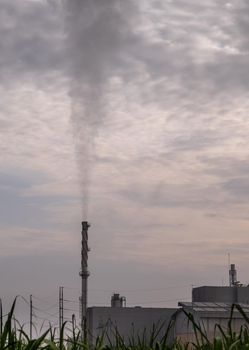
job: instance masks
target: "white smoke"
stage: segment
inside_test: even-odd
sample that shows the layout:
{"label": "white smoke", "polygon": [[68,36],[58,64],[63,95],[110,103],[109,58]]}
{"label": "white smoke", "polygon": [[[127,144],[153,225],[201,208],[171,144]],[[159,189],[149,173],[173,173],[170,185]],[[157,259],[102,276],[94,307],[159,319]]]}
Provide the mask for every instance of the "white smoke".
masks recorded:
{"label": "white smoke", "polygon": [[122,75],[123,69],[127,63],[127,55],[124,54],[128,39],[131,35],[131,21],[134,10],[134,5],[128,0],[65,0],[64,5],[66,32],[67,51],[71,84],[70,88],[71,108],[71,117],[76,145],[77,160],[79,165],[80,182],[82,186],[83,208],[83,216],[87,216],[89,196],[90,176],[93,161],[94,149],[94,141],[104,117],[109,113],[108,108],[107,90],[111,79],[118,76]]}

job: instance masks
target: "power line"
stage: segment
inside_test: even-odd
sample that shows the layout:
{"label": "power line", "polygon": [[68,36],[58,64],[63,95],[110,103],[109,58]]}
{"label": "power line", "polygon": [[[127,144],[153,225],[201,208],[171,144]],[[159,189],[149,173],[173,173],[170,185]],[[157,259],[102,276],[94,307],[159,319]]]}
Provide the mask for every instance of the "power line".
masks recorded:
{"label": "power line", "polygon": [[37,309],[34,305],[33,307],[34,309],[47,315],[52,317],[57,316],[58,316],[59,312],[60,311],[56,311],[56,312],[52,314],[46,311],[44,311],[40,309]]}
{"label": "power line", "polygon": [[79,312],[77,311],[79,310],[74,309],[64,308],[64,310],[69,311]]}
{"label": "power line", "polygon": [[[51,324],[51,319],[46,318],[37,316],[35,316],[36,319],[50,322]],[[54,318],[56,321],[57,323],[57,319],[55,316]]]}
{"label": "power line", "polygon": [[64,302],[68,302],[75,303],[79,304],[79,301],[70,300],[66,299],[64,299]]}
{"label": "power line", "polygon": [[35,306],[33,306],[34,309],[41,312],[46,312],[44,313],[49,312],[45,309],[42,309]]}
{"label": "power line", "polygon": [[58,303],[55,304],[45,309],[37,308],[39,307],[34,307],[35,309],[39,311],[46,312],[52,309],[58,308]]}
{"label": "power line", "polygon": [[37,295],[33,295],[33,298],[43,303],[45,302],[46,303],[48,298],[49,299],[56,297],[54,296],[57,296],[57,292],[54,292],[50,294],[45,297],[41,298],[43,297],[38,297]]}
{"label": "power line", "polygon": [[30,303],[26,298],[21,295],[16,296],[19,297],[28,305],[30,305]]}

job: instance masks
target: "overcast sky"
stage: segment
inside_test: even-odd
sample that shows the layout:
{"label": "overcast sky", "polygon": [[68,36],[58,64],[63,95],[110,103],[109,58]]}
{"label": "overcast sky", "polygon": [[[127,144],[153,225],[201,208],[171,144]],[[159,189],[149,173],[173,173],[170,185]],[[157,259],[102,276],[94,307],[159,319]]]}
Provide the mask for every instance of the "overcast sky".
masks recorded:
{"label": "overcast sky", "polygon": [[81,221],[87,218],[92,224],[89,234],[90,256],[89,305],[109,305],[111,293],[118,292],[127,297],[127,304],[162,307],[176,305],[178,300],[190,300],[192,285],[223,285],[228,283],[227,253],[231,253],[231,262],[237,263],[239,279],[244,283],[249,283],[248,271],[249,191],[249,149],[248,144],[249,72],[248,65],[249,43],[249,2],[245,0],[142,0],[138,1],[118,0],[0,0],[0,150],[0,297],[8,300],[19,294],[27,297],[31,293],[43,300],[56,301],[58,286],[68,286],[66,295],[76,301],[79,291],[80,245]]}

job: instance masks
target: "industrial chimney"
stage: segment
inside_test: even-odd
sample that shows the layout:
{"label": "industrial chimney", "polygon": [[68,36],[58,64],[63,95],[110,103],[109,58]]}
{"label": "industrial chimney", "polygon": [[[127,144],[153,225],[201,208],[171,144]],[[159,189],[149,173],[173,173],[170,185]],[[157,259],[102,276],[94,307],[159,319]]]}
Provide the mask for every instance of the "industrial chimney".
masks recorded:
{"label": "industrial chimney", "polygon": [[229,283],[230,287],[238,285],[239,282],[237,280],[237,272],[235,268],[235,264],[231,264],[230,266],[229,275]]}
{"label": "industrial chimney", "polygon": [[87,288],[87,280],[89,276],[88,267],[88,254],[89,250],[88,243],[88,229],[90,226],[87,221],[83,221],[82,224],[82,238],[81,259],[81,269],[80,273],[82,285],[80,301],[81,325],[82,333],[84,340],[86,340],[87,322]]}

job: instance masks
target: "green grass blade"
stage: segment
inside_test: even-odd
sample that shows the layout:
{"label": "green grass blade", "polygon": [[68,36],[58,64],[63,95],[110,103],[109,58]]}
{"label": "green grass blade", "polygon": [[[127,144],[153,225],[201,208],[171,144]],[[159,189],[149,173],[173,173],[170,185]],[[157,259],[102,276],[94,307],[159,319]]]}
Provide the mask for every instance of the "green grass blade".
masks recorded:
{"label": "green grass blade", "polygon": [[34,340],[30,340],[30,341],[25,349],[26,350],[35,350],[39,349],[41,345],[44,341],[46,337],[49,332],[49,330],[47,330],[42,336]]}
{"label": "green grass blade", "polygon": [[16,303],[17,298],[15,298],[10,311],[8,314],[8,316],[4,326],[3,332],[1,336],[0,343],[0,350],[4,350],[6,346],[7,339],[10,339],[12,331],[12,319]]}

